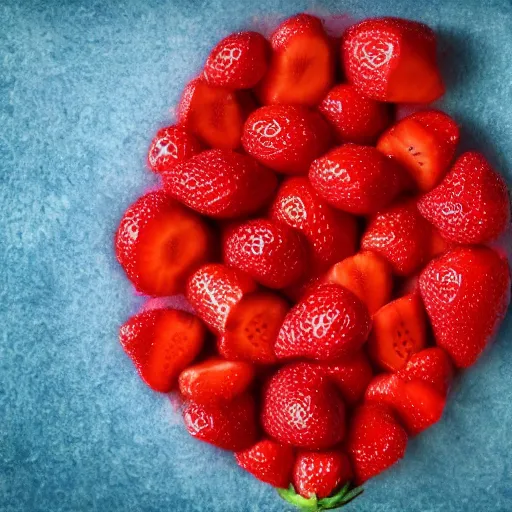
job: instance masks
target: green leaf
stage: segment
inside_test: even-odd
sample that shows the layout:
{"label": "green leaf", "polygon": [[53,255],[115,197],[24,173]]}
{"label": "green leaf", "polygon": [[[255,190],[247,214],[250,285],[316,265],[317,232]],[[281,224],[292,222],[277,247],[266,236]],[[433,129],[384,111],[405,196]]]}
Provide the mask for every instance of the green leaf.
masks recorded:
{"label": "green leaf", "polygon": [[319,500],[319,504],[322,510],[326,510],[336,508],[348,491],[350,484],[348,481],[337,493],[329,497]]}
{"label": "green leaf", "polygon": [[311,498],[307,499],[301,496],[295,492],[293,485],[289,485],[291,486],[287,489],[276,489],[280,497],[289,503],[297,507],[304,512],[316,512],[319,510],[318,505],[318,501],[314,494]]}
{"label": "green leaf", "polygon": [[344,505],[348,503],[364,492],[364,488],[361,486],[355,488],[351,490],[344,496],[342,500],[342,504]]}

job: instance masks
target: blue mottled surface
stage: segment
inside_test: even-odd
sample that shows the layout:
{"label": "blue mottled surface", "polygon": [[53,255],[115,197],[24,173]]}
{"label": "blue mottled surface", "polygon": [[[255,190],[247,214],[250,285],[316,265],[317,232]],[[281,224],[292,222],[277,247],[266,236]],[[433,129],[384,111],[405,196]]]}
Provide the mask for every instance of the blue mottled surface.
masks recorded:
{"label": "blue mottled surface", "polygon": [[[426,21],[440,32],[449,92],[442,104],[462,123],[465,146],[481,148],[510,180],[512,161],[512,5],[509,0],[419,2],[387,0],[306,2],[278,0],[104,1],[0,1],[0,506],[1,512],[141,511],[278,512],[286,509],[272,490],[238,469],[229,455],[193,441],[184,433],[167,399],[150,392],[137,377],[116,340],[118,326],[135,309],[136,301],[113,257],[112,235],[123,210],[152,180],[143,163],[152,132],[168,120],[168,110],[216,40],[265,16],[290,14],[308,8],[320,13],[347,12],[356,17],[380,14],[400,15]],[[512,511],[512,371],[511,318],[510,314],[492,351],[458,381],[442,422],[412,442],[402,464],[368,484],[366,494],[346,509],[361,512]]]}

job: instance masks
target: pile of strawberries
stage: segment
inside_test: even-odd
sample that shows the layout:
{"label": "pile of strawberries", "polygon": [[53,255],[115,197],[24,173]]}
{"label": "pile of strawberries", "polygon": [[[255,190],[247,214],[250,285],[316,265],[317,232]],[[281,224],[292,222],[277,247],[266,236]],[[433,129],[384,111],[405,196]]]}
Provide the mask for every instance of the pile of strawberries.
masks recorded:
{"label": "pile of strawberries", "polygon": [[448,114],[427,108],[396,121],[393,103],[429,104],[445,92],[436,61],[436,41],[433,31],[421,23],[395,18],[368,19],[352,26],[338,39],[326,34],[321,19],[300,13],[279,25],[269,40],[255,32],[240,32],[223,39],[211,52],[200,76],[187,85],[178,107],[178,124],[161,129],[150,146],[148,164],[162,178],[162,187],[139,198],[123,215],[116,237],[117,258],[139,293],[156,297],[184,294],[191,307],[188,311],[168,308],[145,309],[122,325],[119,340],[147,385],[163,394],[179,388],[185,426],[192,436],[234,453],[238,464],[259,479],[280,489],[281,496],[298,506],[316,511],[341,506],[361,491],[353,488],[391,466],[404,455],[408,439],[440,420],[454,371],[474,364],[503,318],[509,303],[510,273],[506,258],[488,246],[505,231],[511,219],[507,185],[479,152],[466,152],[454,161],[460,129]]}

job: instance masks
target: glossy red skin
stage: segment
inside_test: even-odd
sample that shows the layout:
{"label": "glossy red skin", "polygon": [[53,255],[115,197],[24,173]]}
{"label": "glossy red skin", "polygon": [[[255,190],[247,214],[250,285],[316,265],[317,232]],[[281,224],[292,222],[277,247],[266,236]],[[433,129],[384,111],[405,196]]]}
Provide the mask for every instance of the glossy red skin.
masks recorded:
{"label": "glossy red skin", "polygon": [[185,162],[176,165],[168,171],[162,174],[164,187],[167,192],[190,208],[204,215],[222,219],[239,217],[255,212],[267,202],[276,189],[277,183],[276,177],[270,170],[263,167],[250,157],[228,150],[217,149],[205,151]]}
{"label": "glossy red skin", "polygon": [[300,13],[287,19],[279,25],[272,35],[270,40],[273,51],[279,51],[285,49],[290,40],[300,34],[309,34],[309,33],[321,35],[325,34],[325,33],[321,19],[312,15],[304,13]]}
{"label": "glossy red skin", "polygon": [[245,392],[253,380],[255,373],[253,366],[249,363],[238,361],[228,361],[215,357],[206,360],[200,363],[189,367],[182,371],[179,377],[179,387],[181,395],[186,399],[206,405],[229,401]]}
{"label": "glossy red skin", "polygon": [[278,443],[269,439],[263,439],[248,449],[236,453],[235,456],[238,465],[253,475],[259,480],[269,484],[277,488],[288,488],[295,459],[294,451],[292,447]]}
{"label": "glossy red skin", "polygon": [[387,260],[391,265],[394,273],[401,276],[411,275],[425,264],[428,259],[431,236],[431,227],[420,214],[414,201],[406,201],[394,205],[378,213],[370,221],[362,238],[361,247],[365,250],[370,250],[379,254]]}
{"label": "glossy red skin", "polygon": [[191,275],[187,283],[186,296],[198,316],[216,333],[222,333],[231,310],[242,298],[245,294],[255,291],[257,286],[253,279],[246,274],[236,269],[231,268],[219,263],[209,263],[199,268],[195,273]]}
{"label": "glossy red skin", "polygon": [[439,229],[442,236],[447,240],[464,244],[477,244],[492,241],[499,237],[505,230],[510,221],[510,202],[506,183],[500,175],[494,171],[482,154],[475,152],[466,152],[458,158],[451,170],[436,188],[419,200],[418,207],[423,216]]}
{"label": "glossy red skin", "polygon": [[362,350],[352,356],[344,358],[338,361],[318,363],[318,366],[338,388],[347,405],[353,405],[360,401],[364,395],[367,387],[373,376],[373,370],[367,357]]}
{"label": "glossy red skin", "polygon": [[190,401],[185,404],[183,411],[183,416],[186,429],[192,437],[226,450],[237,451],[246,449],[253,445],[257,438],[257,428],[256,409],[253,397],[248,394],[244,394],[226,403],[205,405],[200,404]]}
{"label": "glossy red skin", "polygon": [[398,168],[396,164],[372,147],[353,144],[345,144],[330,151],[313,162],[309,171],[309,178],[313,187],[323,198],[333,206],[347,212],[359,215],[365,215],[374,213],[386,206],[396,197],[403,187],[402,171]]}
{"label": "glossy red skin", "polygon": [[478,358],[491,339],[504,317],[510,300],[510,271],[507,261],[491,249],[483,247],[462,247],[451,250],[429,264],[422,272],[420,278],[420,289],[422,298],[432,326],[437,345],[445,349],[457,367],[462,368],[471,366]]}
{"label": "glossy red skin", "polygon": [[364,404],[355,411],[349,428],[347,440],[347,449],[350,456],[355,477],[355,484],[359,485],[387,469],[398,461],[404,456],[407,444],[407,434],[397,421],[388,407],[377,404]]}
{"label": "glossy red skin", "polygon": [[436,41],[434,32],[424,24],[409,20],[388,17],[380,18],[366,19],[350,27],[345,33],[342,40],[342,55],[346,77],[363,95],[377,100],[400,103],[429,103],[444,94],[444,86],[436,63]]}
{"label": "glossy red skin", "polygon": [[314,274],[326,271],[333,264],[355,253],[357,242],[357,224],[355,218],[348,214],[332,208],[313,188],[306,177],[294,177],[283,182],[278,191],[273,203],[270,215],[272,219],[282,222],[299,231],[304,235],[308,242]]}
{"label": "glossy red skin", "polygon": [[330,496],[336,489],[342,486],[352,478],[352,470],[348,456],[344,452],[337,451],[312,452],[314,451],[301,451],[297,456],[293,472],[293,479],[295,491],[303,497],[308,498],[314,495],[319,499]]}
{"label": "glossy red skin", "polygon": [[331,133],[327,124],[319,114],[302,106],[294,105],[267,105],[259,108],[251,113],[245,123],[242,138],[243,149],[262,164],[280,173],[296,175],[302,175],[307,174],[311,162],[322,154],[330,147],[331,139]]}
{"label": "glossy red skin", "polygon": [[352,84],[339,84],[331,89],[317,108],[334,130],[339,142],[350,142],[358,144],[371,144],[390,125],[392,118],[390,105],[373,100],[359,93]]}
{"label": "glossy red skin", "polygon": [[126,354],[130,357],[140,376],[145,383],[157,392],[169,392],[175,386],[179,373],[194,360],[201,350],[206,334],[204,327],[198,319],[189,313],[177,310],[163,308],[144,311],[133,316],[121,326],[119,333],[119,340]]}
{"label": "glossy red skin", "polygon": [[180,127],[174,125],[160,129],[156,134],[152,141],[149,149],[147,162],[150,169],[156,173],[160,173],[169,169],[175,164],[186,160],[200,153],[204,148],[197,138]]}
{"label": "glossy red skin", "polygon": [[267,70],[270,53],[269,43],[262,35],[256,32],[247,31],[234,33],[221,40],[211,51],[206,61],[203,74],[206,81],[212,85],[221,86],[237,89],[246,89],[254,87],[261,79]]}
{"label": "glossy red skin", "polygon": [[314,450],[327,449],[343,440],[345,433],[345,406],[334,385],[317,369],[306,363],[297,363],[282,367],[270,380],[264,390],[262,410],[262,425],[267,434],[282,443]]}
{"label": "glossy red skin", "polygon": [[299,233],[284,224],[279,223],[266,219],[253,219],[228,230],[223,245],[223,257],[226,264],[245,272],[258,282],[267,287],[277,289],[284,288],[299,280],[306,270],[308,263],[308,258],[306,242]]}
{"label": "glossy red skin", "polygon": [[371,327],[371,320],[366,307],[353,293],[336,284],[321,284],[290,310],[284,321],[276,341],[274,349],[278,359],[305,358],[323,361],[333,360],[354,354],[359,350],[367,338]]}

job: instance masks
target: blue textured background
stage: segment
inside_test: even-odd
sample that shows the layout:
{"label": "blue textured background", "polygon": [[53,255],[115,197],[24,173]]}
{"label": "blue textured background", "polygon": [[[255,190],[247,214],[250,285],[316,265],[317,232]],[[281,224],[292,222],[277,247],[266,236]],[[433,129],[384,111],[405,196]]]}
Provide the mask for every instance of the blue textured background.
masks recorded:
{"label": "blue textured background", "polygon": [[[512,5],[509,0],[443,1],[352,0],[317,2],[274,0],[245,1],[185,0],[178,1],[134,0],[128,2],[47,0],[39,2],[0,0],[0,508],[1,512],[146,511],[276,512],[286,509],[270,487],[260,484],[237,468],[229,456],[187,437],[166,398],[150,392],[137,377],[117,342],[117,327],[137,306],[129,285],[114,261],[111,237],[124,208],[151,183],[143,162],[153,132],[164,123],[186,80],[199,68],[209,48],[222,36],[267,16],[290,14],[307,8],[319,13],[344,12],[357,17],[380,14],[399,15],[425,21],[439,31],[449,91],[442,104],[462,125],[465,146],[481,148],[510,179],[512,165]],[[369,483],[365,495],[346,509],[363,512],[512,511],[512,370],[511,319],[509,315],[495,348],[458,381],[442,422],[412,442],[402,464]]]}

